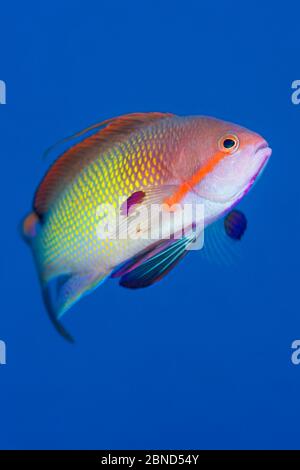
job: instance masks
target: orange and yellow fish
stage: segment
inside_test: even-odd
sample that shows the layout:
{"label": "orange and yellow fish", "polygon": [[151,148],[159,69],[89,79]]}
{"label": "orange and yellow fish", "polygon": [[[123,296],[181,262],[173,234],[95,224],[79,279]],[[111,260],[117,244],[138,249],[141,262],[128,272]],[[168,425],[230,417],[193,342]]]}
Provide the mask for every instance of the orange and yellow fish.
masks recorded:
{"label": "orange and yellow fish", "polygon": [[[36,191],[32,212],[23,223],[24,236],[32,248],[41,283],[43,295],[50,316],[60,331],[67,335],[58,320],[68,309],[84,295],[89,293],[109,277],[121,277],[121,285],[132,288],[144,287],[152,284],[168,273],[187,252],[191,243],[199,236],[201,231],[227,214],[249,190],[265,166],[272,152],[267,143],[260,135],[234,124],[208,117],[196,116],[181,117],[176,115],[154,112],[150,113],[135,113],[111,119],[86,129],[95,131],[61,155],[50,168]],[[182,215],[178,208],[196,204],[203,206],[201,230],[193,230],[199,221],[192,211],[185,220],[183,236],[176,236],[182,224]],[[173,217],[168,227],[169,237],[165,236],[165,227],[157,231],[160,235],[153,238],[153,229],[162,224],[161,217],[148,218],[149,210],[154,204]],[[226,224],[232,232],[232,222]],[[234,222],[242,217],[233,217]]]}

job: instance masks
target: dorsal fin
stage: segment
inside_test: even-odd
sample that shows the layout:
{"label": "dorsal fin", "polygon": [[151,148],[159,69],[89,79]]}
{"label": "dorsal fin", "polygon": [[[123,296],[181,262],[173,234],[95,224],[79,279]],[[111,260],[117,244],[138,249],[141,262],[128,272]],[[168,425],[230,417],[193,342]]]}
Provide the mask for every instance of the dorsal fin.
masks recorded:
{"label": "dorsal fin", "polygon": [[45,214],[56,197],[74,177],[74,175],[108,147],[115,143],[120,141],[129,134],[141,127],[148,125],[154,121],[174,116],[175,115],[168,113],[151,112],[147,113],[133,113],[110,119],[94,125],[74,135],[74,138],[84,135],[88,132],[93,130],[97,130],[97,132],[73,146],[61,155],[51,166],[36,192],[34,200],[34,210],[39,215]]}

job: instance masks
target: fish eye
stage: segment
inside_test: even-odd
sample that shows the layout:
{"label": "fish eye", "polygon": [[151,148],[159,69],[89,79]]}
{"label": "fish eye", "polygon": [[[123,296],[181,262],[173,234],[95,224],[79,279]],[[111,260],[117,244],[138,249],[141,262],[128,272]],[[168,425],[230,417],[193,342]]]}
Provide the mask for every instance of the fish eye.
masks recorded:
{"label": "fish eye", "polygon": [[238,149],[239,145],[239,140],[237,136],[233,135],[230,134],[222,137],[219,142],[219,146],[220,150],[226,153],[232,153],[236,151]]}

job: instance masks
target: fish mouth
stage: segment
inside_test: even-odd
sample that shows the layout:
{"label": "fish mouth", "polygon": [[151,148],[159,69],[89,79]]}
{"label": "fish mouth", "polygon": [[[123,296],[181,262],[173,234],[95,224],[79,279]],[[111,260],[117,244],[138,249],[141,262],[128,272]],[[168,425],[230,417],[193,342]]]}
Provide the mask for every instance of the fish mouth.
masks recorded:
{"label": "fish mouth", "polygon": [[257,157],[261,162],[257,170],[251,178],[249,182],[246,187],[238,194],[237,194],[231,199],[235,200],[236,198],[237,202],[244,197],[258,180],[262,174],[265,168],[272,153],[272,149],[271,149],[266,141],[263,141],[257,148],[255,152],[254,157]]}
{"label": "fish mouth", "polygon": [[263,161],[262,168],[264,167],[270,157],[272,153],[272,149],[271,149],[266,141],[263,141],[257,148],[255,152],[255,157],[261,158]]}
{"label": "fish mouth", "polygon": [[259,145],[255,152],[255,157],[258,158],[261,162],[257,170],[254,175],[251,179],[249,183],[250,188],[253,184],[262,173],[265,168],[268,161],[272,153],[272,149],[271,149],[266,141],[263,142],[263,143]]}

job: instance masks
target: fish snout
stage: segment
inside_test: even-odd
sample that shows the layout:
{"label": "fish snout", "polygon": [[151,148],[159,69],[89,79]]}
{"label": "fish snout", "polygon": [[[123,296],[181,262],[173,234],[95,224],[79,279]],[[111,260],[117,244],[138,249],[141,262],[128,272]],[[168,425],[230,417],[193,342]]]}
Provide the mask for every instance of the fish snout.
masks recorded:
{"label": "fish snout", "polygon": [[265,162],[268,160],[272,153],[272,149],[270,148],[268,142],[264,139],[262,137],[256,145],[254,151],[255,156],[259,158],[261,160]]}

